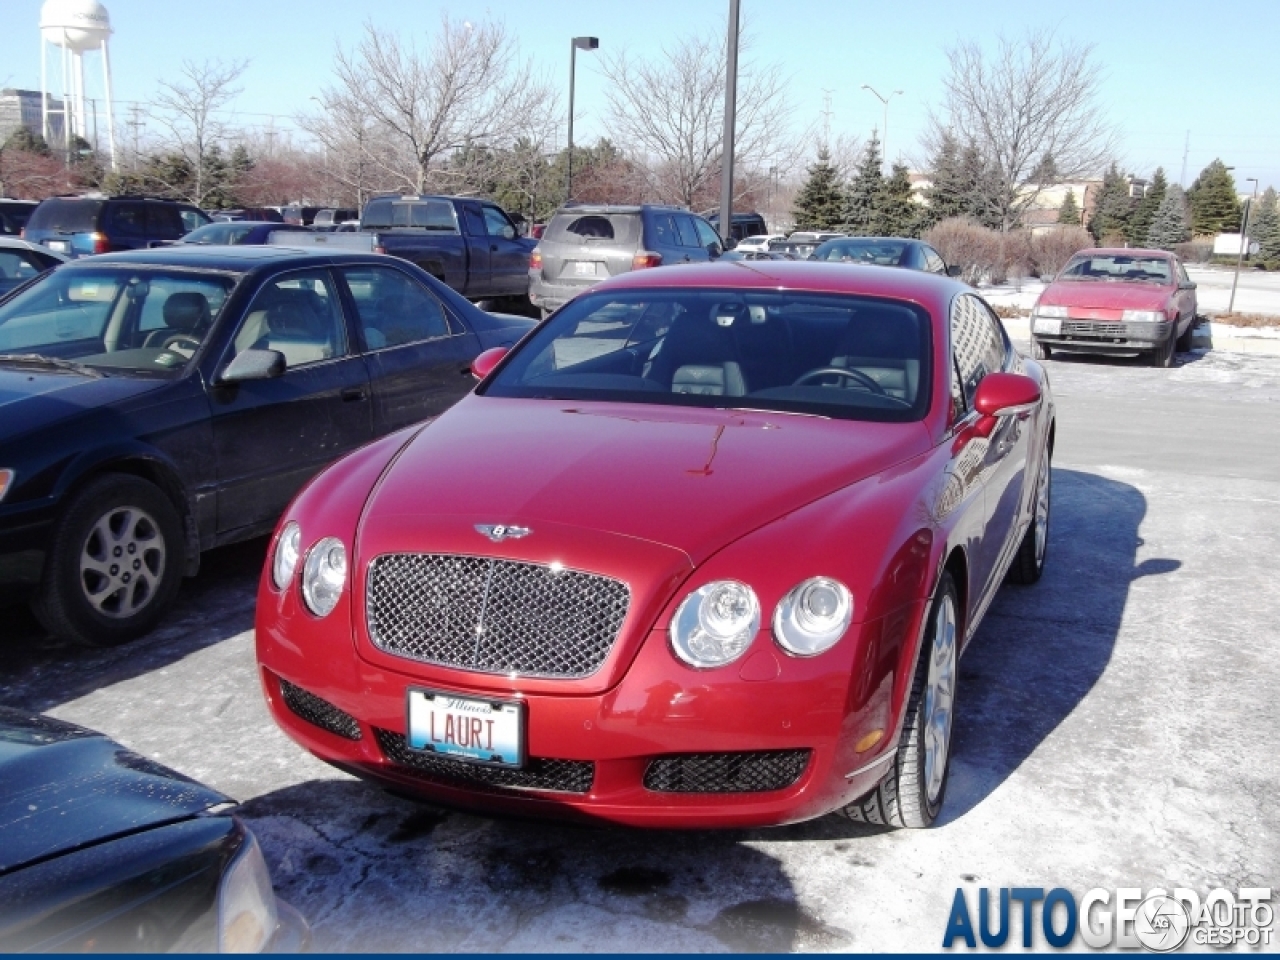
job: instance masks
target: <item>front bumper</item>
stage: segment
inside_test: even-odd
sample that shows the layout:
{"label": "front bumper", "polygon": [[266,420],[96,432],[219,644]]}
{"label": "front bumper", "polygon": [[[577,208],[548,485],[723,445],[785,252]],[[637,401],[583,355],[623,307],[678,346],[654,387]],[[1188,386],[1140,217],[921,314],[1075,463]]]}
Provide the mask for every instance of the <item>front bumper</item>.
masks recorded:
{"label": "front bumper", "polygon": [[1174,334],[1174,324],[1167,322],[1133,322],[1046,318],[1035,317],[1032,321],[1032,335],[1039,342],[1062,349],[1115,354],[1122,354],[1155,349],[1164,345]]}
{"label": "front bumper", "polygon": [[0,601],[6,602],[24,597],[39,582],[52,531],[55,514],[52,503],[41,501],[34,504],[28,503],[0,505]]}
{"label": "front bumper", "polygon": [[546,281],[542,278],[540,273],[531,272],[530,277],[529,297],[532,304],[549,312],[557,309],[581,293],[595,285],[599,280],[589,282],[569,284],[559,284]]}

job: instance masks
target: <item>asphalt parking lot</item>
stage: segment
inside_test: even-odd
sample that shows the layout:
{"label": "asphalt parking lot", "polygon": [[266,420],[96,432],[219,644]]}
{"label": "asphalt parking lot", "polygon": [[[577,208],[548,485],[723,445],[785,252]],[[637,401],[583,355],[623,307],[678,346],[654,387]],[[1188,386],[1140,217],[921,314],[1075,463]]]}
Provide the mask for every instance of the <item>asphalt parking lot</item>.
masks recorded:
{"label": "asphalt parking lot", "polygon": [[88,725],[237,798],[262,840],[279,893],[310,918],[319,950],[937,950],[956,887],[1193,887],[1280,886],[1280,757],[1274,743],[1280,724],[1280,662],[1274,632],[1280,616],[1273,561],[1280,545],[1280,359],[1212,353],[1180,356],[1172,371],[1115,360],[1050,360],[1059,418],[1048,570],[1035,588],[1005,587],[962,663],[953,772],[941,824],[931,831],[882,831],[832,817],[786,828],[722,833],[646,833],[488,819],[400,800],[312,760],[276,731],[263,705],[252,658],[252,604],[265,543],[257,541],[212,553],[162,629],[131,648],[86,652],[45,639],[24,611],[0,611],[10,641],[0,646],[0,701]]}

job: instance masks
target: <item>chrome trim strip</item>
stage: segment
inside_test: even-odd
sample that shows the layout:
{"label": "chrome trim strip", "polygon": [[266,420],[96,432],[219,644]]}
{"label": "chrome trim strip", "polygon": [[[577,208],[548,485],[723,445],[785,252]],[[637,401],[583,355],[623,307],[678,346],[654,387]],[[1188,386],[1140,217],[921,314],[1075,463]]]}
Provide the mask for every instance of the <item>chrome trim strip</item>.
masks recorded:
{"label": "chrome trim strip", "polygon": [[880,766],[892,760],[897,748],[897,744],[895,739],[893,748],[878,758],[860,767],[849,773],[845,774],[845,779],[848,780],[871,771]]}

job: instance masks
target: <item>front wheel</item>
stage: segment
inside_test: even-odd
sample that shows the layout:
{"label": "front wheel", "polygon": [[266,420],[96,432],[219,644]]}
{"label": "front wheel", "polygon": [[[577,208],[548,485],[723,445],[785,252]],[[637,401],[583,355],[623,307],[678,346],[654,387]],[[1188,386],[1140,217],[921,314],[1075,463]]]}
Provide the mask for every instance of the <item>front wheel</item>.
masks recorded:
{"label": "front wheel", "polygon": [[185,560],[180,516],[167,496],[150,482],[129,475],[108,475],[94,480],[70,502],[56,525],[40,585],[32,605],[37,618],[50,633],[85,645],[114,646],[136,638],[152,628],[176,596]]}
{"label": "front wheel", "polygon": [[950,764],[961,623],[957,590],[950,574],[944,572],[939,582],[929,612],[928,627],[913,680],[899,743],[890,771],[871,793],[840,811],[852,820],[908,828],[928,828],[936,821],[943,803]]}
{"label": "front wheel", "polygon": [[1173,366],[1175,346],[1173,331],[1170,331],[1169,337],[1160,345],[1155,348],[1151,356],[1151,365],[1158,368],[1168,368]]}
{"label": "front wheel", "polygon": [[1176,344],[1176,348],[1177,352],[1184,353],[1190,352],[1193,348],[1193,340],[1196,323],[1194,315],[1189,322],[1185,333],[1177,337]]}
{"label": "front wheel", "polygon": [[1033,337],[1032,342],[1032,357],[1036,360],[1045,360],[1050,358],[1052,354],[1050,346],[1039,340]]}
{"label": "front wheel", "polygon": [[1047,551],[1048,535],[1051,501],[1051,464],[1049,447],[1046,441],[1040,460],[1037,476],[1032,521],[1020,545],[1008,573],[1009,581],[1016,584],[1029,585],[1038,582],[1043,573]]}

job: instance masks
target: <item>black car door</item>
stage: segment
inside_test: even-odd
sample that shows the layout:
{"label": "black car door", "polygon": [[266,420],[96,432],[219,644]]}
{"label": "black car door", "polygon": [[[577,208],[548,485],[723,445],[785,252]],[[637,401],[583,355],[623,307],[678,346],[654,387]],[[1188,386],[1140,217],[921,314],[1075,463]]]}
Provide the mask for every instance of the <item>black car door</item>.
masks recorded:
{"label": "black car door", "polygon": [[529,280],[529,247],[518,238],[518,231],[503,210],[491,204],[482,204],[481,208],[488,235],[490,256],[491,288],[495,293],[506,295],[527,295]]}
{"label": "black car door", "polygon": [[263,282],[244,313],[220,370],[238,354],[247,349],[274,349],[285,355],[286,369],[280,377],[229,384],[214,383],[209,389],[218,475],[218,534],[272,523],[302,484],[331,461],[374,437],[369,379],[363,358],[349,346],[352,340],[335,279],[327,268],[287,271]]}
{"label": "black car door", "polygon": [[468,252],[467,276],[465,286],[457,289],[469,296],[481,296],[490,292],[492,285],[490,244],[484,217],[477,202],[469,201],[458,203],[461,210],[461,217],[466,233],[465,241]]}
{"label": "black car door", "polygon": [[447,311],[440,300],[416,279],[395,267],[361,264],[338,268],[349,292],[371,380],[375,435],[381,435],[443,412],[473,388],[469,365],[481,348],[478,337]]}

